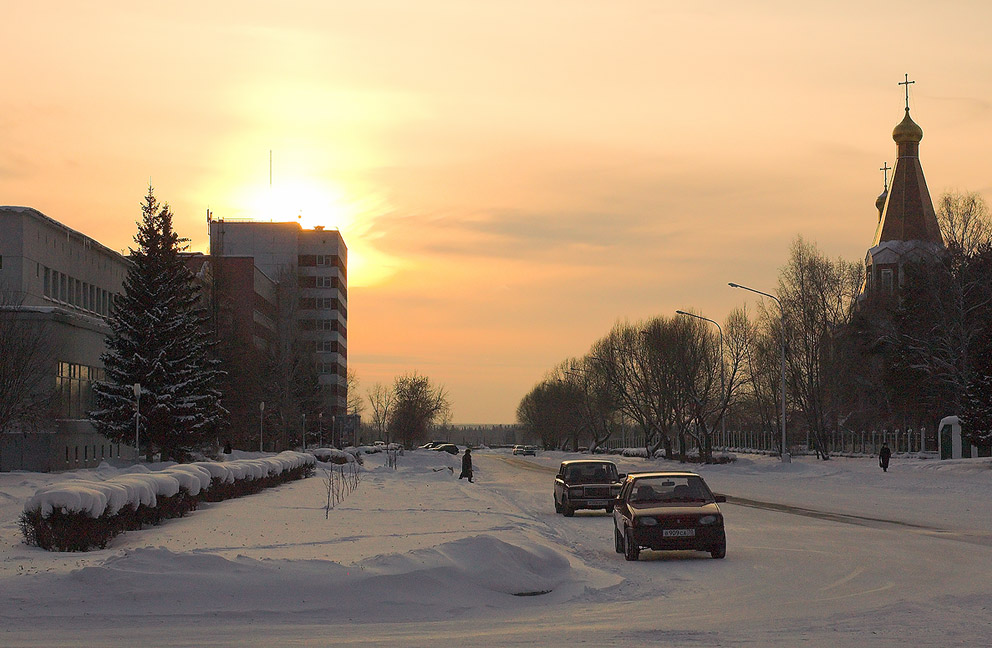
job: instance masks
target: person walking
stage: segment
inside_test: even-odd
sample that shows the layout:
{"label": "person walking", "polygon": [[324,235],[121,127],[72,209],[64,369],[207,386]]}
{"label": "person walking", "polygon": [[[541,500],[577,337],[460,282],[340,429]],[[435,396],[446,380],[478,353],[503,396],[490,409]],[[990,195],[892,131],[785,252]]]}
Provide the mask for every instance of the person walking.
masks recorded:
{"label": "person walking", "polygon": [[473,483],[473,473],[471,453],[470,449],[467,446],[462,461],[462,471],[458,479],[467,478],[470,483]]}
{"label": "person walking", "polygon": [[883,445],[879,452],[879,465],[883,468],[883,472],[887,472],[891,456],[891,451],[886,443],[883,442]]}

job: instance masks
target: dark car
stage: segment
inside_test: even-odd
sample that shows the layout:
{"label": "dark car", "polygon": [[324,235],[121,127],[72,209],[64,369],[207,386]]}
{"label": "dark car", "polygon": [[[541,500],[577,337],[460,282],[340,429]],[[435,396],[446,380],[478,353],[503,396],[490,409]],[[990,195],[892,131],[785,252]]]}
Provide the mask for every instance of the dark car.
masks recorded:
{"label": "dark car", "polygon": [[456,445],[449,443],[442,443],[432,447],[431,450],[436,451],[446,452],[453,455],[457,455],[460,452]]}
{"label": "dark car", "polygon": [[573,460],[562,462],[554,483],[554,500],[556,512],[570,518],[577,509],[605,509],[608,513],[613,511],[616,496],[620,491],[620,476],[615,463],[605,460]]}
{"label": "dark car", "polygon": [[652,472],[629,475],[623,483],[614,511],[615,550],[631,561],[636,561],[642,548],[654,550],[696,550],[709,552],[713,558],[724,558],[726,554],[726,539],[723,516],[717,502],[726,502],[725,496],[714,495],[699,475],[686,472]]}

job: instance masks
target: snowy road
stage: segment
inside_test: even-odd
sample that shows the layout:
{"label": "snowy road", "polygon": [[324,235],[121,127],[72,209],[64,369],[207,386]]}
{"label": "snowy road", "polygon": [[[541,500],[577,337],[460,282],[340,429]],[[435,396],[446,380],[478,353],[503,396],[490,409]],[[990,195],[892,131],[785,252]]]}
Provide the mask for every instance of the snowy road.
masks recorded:
{"label": "snowy road", "polygon": [[[903,462],[884,476],[863,459],[781,466],[771,460],[743,458],[730,466],[698,466],[714,490],[727,494],[728,557],[721,561],[696,552],[643,552],[639,562],[628,562],[613,551],[612,518],[599,511],[580,511],[570,519],[553,513],[552,479],[562,452],[519,459],[502,451],[476,452],[477,484],[462,481],[438,463],[458,461],[432,453],[407,453],[396,473],[374,465],[353,494],[324,521],[318,478],[288,485],[255,496],[205,507],[190,517],[119,537],[108,550],[74,555],[49,554],[20,544],[11,517],[22,494],[50,477],[0,475],[0,645],[236,645],[502,646],[641,645],[982,646],[992,644],[991,466],[987,463]],[[623,471],[660,466],[633,459],[620,461]]]}

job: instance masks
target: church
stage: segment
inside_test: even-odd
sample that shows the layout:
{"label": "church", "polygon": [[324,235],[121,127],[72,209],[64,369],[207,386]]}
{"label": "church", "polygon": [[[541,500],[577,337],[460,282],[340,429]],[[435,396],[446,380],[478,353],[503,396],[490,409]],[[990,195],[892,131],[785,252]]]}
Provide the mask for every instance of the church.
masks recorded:
{"label": "church", "polygon": [[[886,182],[885,188],[875,202],[878,215],[878,224],[872,244],[865,258],[865,283],[862,297],[888,296],[897,294],[905,279],[904,270],[906,264],[939,260],[945,253],[945,247],[919,157],[919,149],[923,134],[922,128],[911,118],[908,97],[909,75],[900,85],[906,85],[906,101],[905,114],[901,122],[895,126],[892,135],[897,147],[896,161],[892,169],[891,183]],[[882,170],[888,171],[887,163]]]}

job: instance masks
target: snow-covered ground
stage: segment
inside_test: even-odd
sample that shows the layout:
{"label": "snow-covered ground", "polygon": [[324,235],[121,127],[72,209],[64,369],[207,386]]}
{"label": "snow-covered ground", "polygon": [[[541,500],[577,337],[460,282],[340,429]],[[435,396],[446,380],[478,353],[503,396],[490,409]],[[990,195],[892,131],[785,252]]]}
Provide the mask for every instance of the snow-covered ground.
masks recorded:
{"label": "snow-covered ground", "polygon": [[[627,562],[613,550],[611,518],[596,510],[565,518],[553,513],[552,478],[559,461],[574,455],[552,452],[518,458],[501,449],[474,453],[477,483],[457,479],[459,457],[428,451],[407,451],[395,471],[384,466],[385,454],[367,456],[360,486],[325,517],[326,488],[320,477],[290,483],[253,496],[203,506],[188,517],[117,536],[106,550],[72,554],[51,553],[24,545],[16,523],[25,501],[40,487],[68,479],[106,479],[115,469],[58,474],[0,473],[0,646],[208,645],[533,646],[609,645],[726,646],[992,646],[992,460],[940,461],[896,456],[887,474],[871,459],[800,460],[785,466],[771,458],[742,456],[732,465],[691,467],[733,500],[726,505],[728,557],[713,561],[707,554],[643,552],[639,562]],[[668,462],[617,458],[622,471],[680,467]]]}

